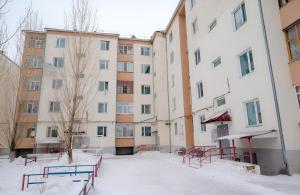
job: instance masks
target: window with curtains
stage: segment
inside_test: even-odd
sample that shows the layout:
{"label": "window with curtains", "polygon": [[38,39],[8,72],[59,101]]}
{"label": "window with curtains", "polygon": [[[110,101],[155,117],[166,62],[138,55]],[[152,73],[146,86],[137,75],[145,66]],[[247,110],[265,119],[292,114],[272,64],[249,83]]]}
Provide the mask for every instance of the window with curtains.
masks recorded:
{"label": "window with curtains", "polygon": [[120,44],[119,47],[119,54],[121,54],[132,55],[133,53],[133,45],[131,44],[132,45]]}
{"label": "window with curtains", "polygon": [[244,76],[254,71],[254,64],[252,50],[249,50],[245,52],[239,56],[240,60],[241,76]]}
{"label": "window with curtains", "polygon": [[263,123],[262,119],[262,115],[260,105],[260,103],[258,99],[256,99],[245,103],[245,105],[247,116],[247,120],[248,126],[254,126],[261,125]]}
{"label": "window with curtains", "polygon": [[292,26],[286,31],[287,35],[288,48],[290,56],[290,60],[300,59],[300,20],[298,23]]}
{"label": "window with curtains", "polygon": [[134,66],[132,62],[118,62],[117,67],[117,71],[120,72],[133,72],[134,70]]}
{"label": "window with curtains", "polygon": [[117,123],[116,126],[116,136],[117,138],[124,137],[133,137],[134,133],[132,132],[134,132],[134,128],[133,124],[125,123]]}
{"label": "window with curtains", "polygon": [[133,112],[133,103],[131,102],[117,102],[116,111],[117,114],[132,114]]}

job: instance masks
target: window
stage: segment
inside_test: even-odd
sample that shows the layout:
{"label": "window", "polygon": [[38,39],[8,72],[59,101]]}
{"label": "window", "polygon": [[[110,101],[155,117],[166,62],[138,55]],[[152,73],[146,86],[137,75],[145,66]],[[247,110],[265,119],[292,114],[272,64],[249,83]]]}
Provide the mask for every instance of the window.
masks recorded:
{"label": "window", "polygon": [[215,101],[216,107],[219,107],[226,104],[226,101],[225,96],[220,96],[222,97],[215,98]]}
{"label": "window", "polygon": [[262,124],[262,116],[260,106],[260,104],[258,100],[255,100],[245,103],[246,109],[247,114],[248,126],[254,126]]}
{"label": "window", "polygon": [[105,126],[98,126],[97,129],[97,136],[102,136],[106,137],[107,135],[107,127]]}
{"label": "window", "polygon": [[201,60],[200,49],[199,48],[194,52],[195,60],[195,64],[198,65],[199,64]]}
{"label": "window", "polygon": [[235,30],[236,28],[236,30],[239,29],[247,20],[245,6],[245,5],[243,2],[242,4],[238,6],[238,7],[234,12]]}
{"label": "window", "polygon": [[24,101],[23,113],[31,114],[35,114],[38,113],[39,102],[36,100],[26,100],[28,101]]}
{"label": "window", "polygon": [[200,128],[201,133],[202,132],[206,132],[206,124],[203,124],[203,123],[205,120],[205,115],[201,115],[199,116]]}
{"label": "window", "polygon": [[150,137],[151,135],[151,127],[142,127],[142,136],[146,137]]}
{"label": "window", "polygon": [[172,82],[171,88],[172,87],[176,86],[175,85],[175,75],[173,75],[171,76]]}
{"label": "window", "polygon": [[300,108],[300,86],[296,86],[296,92],[299,106],[299,110]]}
{"label": "window", "polygon": [[175,135],[178,135],[178,126],[176,121],[174,124],[174,131]]}
{"label": "window", "polygon": [[146,56],[150,56],[150,47],[141,47],[141,55]]}
{"label": "window", "polygon": [[109,87],[108,81],[100,81],[99,84],[99,91],[102,92],[107,92],[108,90],[108,85]]}
{"label": "window", "polygon": [[150,85],[142,85],[141,88],[141,92],[143,95],[147,95],[151,94],[151,89]]}
{"label": "window", "polygon": [[31,37],[29,39],[29,47],[32,48],[45,48],[45,36],[37,35],[31,35]]}
{"label": "window", "polygon": [[64,58],[60,57],[54,57],[53,59],[53,63],[54,67],[58,68],[62,68],[64,65]]}
{"label": "window", "polygon": [[100,49],[104,51],[108,51],[109,49],[110,42],[108,41],[102,41],[104,40],[100,41]]}
{"label": "window", "polygon": [[119,81],[118,79],[117,84],[117,93],[120,94],[133,94],[133,81]]}
{"label": "window", "polygon": [[190,5],[191,9],[195,6],[196,2],[196,0],[190,0]]}
{"label": "window", "polygon": [[251,50],[250,50],[246,52],[241,55],[240,56],[241,75],[244,76],[254,71],[254,68],[253,55]]}
{"label": "window", "polygon": [[150,74],[150,65],[148,64],[142,64],[142,68],[141,72],[145,74]]}
{"label": "window", "polygon": [[26,65],[31,68],[42,68],[42,67],[44,63],[44,57],[42,56],[29,56],[27,60],[27,61]]}
{"label": "window", "polygon": [[195,19],[194,20],[192,24],[192,28],[193,32],[194,35],[198,30],[198,22],[197,18]]}
{"label": "window", "polygon": [[109,65],[109,60],[100,60],[100,70],[107,70]]}
{"label": "window", "polygon": [[116,111],[117,114],[132,114],[133,112],[133,103],[131,102],[117,102]]}
{"label": "window", "polygon": [[59,48],[65,48],[65,38],[57,38],[56,43],[56,47]]}
{"label": "window", "polygon": [[170,55],[170,62],[171,64],[174,63],[174,52],[172,51]]}
{"label": "window", "polygon": [[169,42],[170,44],[173,40],[173,34],[172,30],[169,34]]}
{"label": "window", "polygon": [[119,54],[129,54],[129,55],[133,54],[133,45],[119,45]]}
{"label": "window", "polygon": [[51,101],[50,104],[50,112],[60,112],[60,102],[56,101]]}
{"label": "window", "polygon": [[133,137],[133,133],[134,127],[132,124],[122,123],[117,123],[116,126],[116,137]]}
{"label": "window", "polygon": [[57,138],[58,136],[58,128],[55,126],[51,126],[53,127],[47,127],[47,136],[46,134],[47,138]]}
{"label": "window", "polygon": [[196,84],[197,88],[197,92],[198,98],[202,98],[204,96],[203,87],[203,82],[199,82]]}
{"label": "window", "polygon": [[288,47],[291,61],[292,60],[296,60],[294,59],[300,58],[300,22],[299,22],[295,25],[294,25],[287,30],[287,35]]}
{"label": "window", "polygon": [[209,26],[209,32],[213,30],[217,24],[217,20],[215,18],[213,21]]}
{"label": "window", "polygon": [[24,89],[27,90],[39,91],[41,86],[41,78],[35,77],[27,77],[25,80],[25,84]]}
{"label": "window", "polygon": [[108,103],[98,103],[98,113],[107,113],[108,107]]}
{"label": "window", "polygon": [[33,127],[31,128],[29,128],[27,129],[27,133],[26,138],[34,138],[35,136],[35,130],[37,130]]}
{"label": "window", "polygon": [[142,106],[141,104],[141,113],[144,114],[151,114],[151,105],[147,104],[143,104]]}
{"label": "window", "polygon": [[118,72],[133,72],[134,70],[133,63],[131,62],[118,62],[117,69]]}
{"label": "window", "polygon": [[176,109],[176,98],[172,98],[173,106],[173,111],[177,110]]}
{"label": "window", "polygon": [[214,68],[220,65],[221,63],[221,57],[219,57],[212,62]]}
{"label": "window", "polygon": [[52,82],[52,88],[54,89],[58,89],[62,88],[62,79],[54,79]]}

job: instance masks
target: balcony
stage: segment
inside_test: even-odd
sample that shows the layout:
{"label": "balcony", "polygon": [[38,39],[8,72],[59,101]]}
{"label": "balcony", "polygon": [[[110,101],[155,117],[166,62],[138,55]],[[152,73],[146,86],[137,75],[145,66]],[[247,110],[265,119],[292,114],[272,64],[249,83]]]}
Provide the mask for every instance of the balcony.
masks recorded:
{"label": "balcony", "polygon": [[282,28],[285,29],[289,26],[295,22],[300,19],[300,1],[298,0],[290,0],[286,2],[287,1],[285,0],[279,0],[281,1],[285,1],[285,2],[281,8],[280,9],[281,20],[282,24]]}

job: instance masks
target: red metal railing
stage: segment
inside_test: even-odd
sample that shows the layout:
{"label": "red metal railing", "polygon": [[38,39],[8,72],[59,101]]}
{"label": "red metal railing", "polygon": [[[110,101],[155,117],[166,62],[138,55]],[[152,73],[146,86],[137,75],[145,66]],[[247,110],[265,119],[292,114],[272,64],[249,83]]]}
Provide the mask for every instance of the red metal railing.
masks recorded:
{"label": "red metal railing", "polygon": [[149,151],[158,151],[159,149],[159,147],[157,145],[153,144],[147,144],[149,145],[146,144],[144,145],[137,146],[137,154],[138,152]]}
{"label": "red metal railing", "polygon": [[186,150],[185,154],[183,155],[183,159],[182,163],[185,163],[185,159],[188,158],[189,160],[189,166],[190,164],[190,160],[193,158],[199,158],[204,154],[206,150],[211,148],[215,148],[217,147],[212,145],[210,146],[194,146]]}
{"label": "red metal railing", "polygon": [[229,157],[235,159],[236,159],[237,155],[237,149],[234,147],[225,147],[223,148],[210,148],[204,151],[203,155],[201,155],[199,159],[200,164],[200,168],[201,167],[204,160],[209,159],[210,164],[211,162],[211,157],[214,156],[220,156],[221,160],[222,159],[225,157]]}

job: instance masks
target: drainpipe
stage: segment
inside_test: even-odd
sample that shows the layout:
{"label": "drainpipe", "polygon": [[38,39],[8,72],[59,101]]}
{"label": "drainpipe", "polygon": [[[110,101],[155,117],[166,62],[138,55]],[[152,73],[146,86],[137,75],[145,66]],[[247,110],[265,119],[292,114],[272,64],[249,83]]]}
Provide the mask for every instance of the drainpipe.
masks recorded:
{"label": "drainpipe", "polygon": [[267,33],[266,32],[266,28],[265,24],[264,17],[261,0],[258,0],[259,6],[260,16],[263,32],[265,47],[267,56],[269,71],[271,80],[273,96],[274,100],[276,113],[278,125],[279,135],[280,135],[281,149],[283,158],[283,162],[285,166],[285,171],[287,175],[290,175],[290,172],[287,159],[286,149],[284,137],[283,132],[282,122],[280,112],[277,94],[275,81],[274,76],[273,68],[271,59],[269,46],[268,41]]}
{"label": "drainpipe", "polygon": [[171,135],[171,130],[170,115],[170,107],[169,92],[169,79],[168,64],[168,59],[169,55],[168,57],[167,42],[167,37],[166,32],[162,33],[164,34],[166,38],[165,39],[165,44],[166,60],[167,76],[167,92],[168,100],[167,98],[168,102],[168,119],[169,135],[169,152],[172,153]]}

